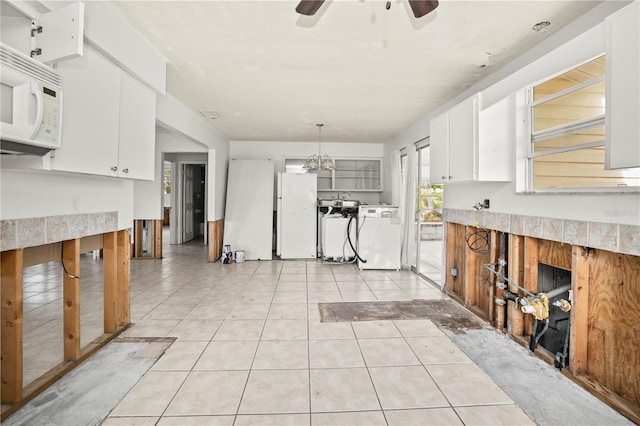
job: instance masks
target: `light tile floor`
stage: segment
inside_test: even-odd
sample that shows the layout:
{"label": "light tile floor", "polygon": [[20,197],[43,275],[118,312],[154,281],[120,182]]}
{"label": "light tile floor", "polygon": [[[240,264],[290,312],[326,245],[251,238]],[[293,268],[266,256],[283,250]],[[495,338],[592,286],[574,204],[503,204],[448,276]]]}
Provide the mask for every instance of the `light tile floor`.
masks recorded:
{"label": "light tile floor", "polygon": [[131,261],[131,307],[133,326],[122,335],[130,337],[176,337],[176,341],[104,421],[104,425],[332,425],[535,424],[495,383],[428,320],[321,323],[317,303],[362,300],[436,299],[444,296],[427,282],[406,271],[360,271],[352,265],[335,265],[312,261],[252,261],[229,265],[206,263],[206,248],[199,243],[167,247],[162,261]]}

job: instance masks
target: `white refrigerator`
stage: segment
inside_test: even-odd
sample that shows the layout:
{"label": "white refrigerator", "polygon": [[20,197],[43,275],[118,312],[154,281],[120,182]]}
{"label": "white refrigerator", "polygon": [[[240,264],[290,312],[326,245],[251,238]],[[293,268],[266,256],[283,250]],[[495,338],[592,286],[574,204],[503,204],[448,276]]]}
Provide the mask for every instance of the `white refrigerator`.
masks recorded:
{"label": "white refrigerator", "polygon": [[283,259],[293,259],[316,258],[317,206],[317,175],[313,174],[278,173],[277,186],[277,235],[276,254]]}

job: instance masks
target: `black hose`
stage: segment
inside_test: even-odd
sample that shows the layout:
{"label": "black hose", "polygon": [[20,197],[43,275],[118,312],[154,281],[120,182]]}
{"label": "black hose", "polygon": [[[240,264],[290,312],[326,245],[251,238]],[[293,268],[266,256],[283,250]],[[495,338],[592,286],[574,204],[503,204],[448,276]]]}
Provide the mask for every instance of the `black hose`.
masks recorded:
{"label": "black hose", "polygon": [[[353,245],[353,244],[350,237],[350,234],[351,224],[355,217],[356,219],[356,214],[352,215],[351,216],[348,222],[347,229],[347,238],[350,246],[356,257],[356,259],[360,260],[360,262],[364,263],[368,262],[366,260],[362,259]],[[358,238],[357,234],[355,238]]]}

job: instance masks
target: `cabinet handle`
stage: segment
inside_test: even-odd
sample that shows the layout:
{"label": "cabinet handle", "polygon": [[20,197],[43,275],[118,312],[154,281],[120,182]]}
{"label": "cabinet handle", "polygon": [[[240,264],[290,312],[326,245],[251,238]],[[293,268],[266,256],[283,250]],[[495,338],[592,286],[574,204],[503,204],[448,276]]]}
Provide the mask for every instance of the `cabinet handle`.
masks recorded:
{"label": "cabinet handle", "polygon": [[446,179],[446,176],[445,177],[444,175],[440,177],[444,180]]}
{"label": "cabinet handle", "polygon": [[112,166],[111,169],[111,171],[116,172],[118,169],[118,167],[116,166]]}
{"label": "cabinet handle", "polygon": [[129,169],[128,168],[124,168],[122,171],[124,172],[122,173],[128,173],[129,171]]}
{"label": "cabinet handle", "polygon": [[449,180],[452,180],[454,178],[451,176],[449,176]]}

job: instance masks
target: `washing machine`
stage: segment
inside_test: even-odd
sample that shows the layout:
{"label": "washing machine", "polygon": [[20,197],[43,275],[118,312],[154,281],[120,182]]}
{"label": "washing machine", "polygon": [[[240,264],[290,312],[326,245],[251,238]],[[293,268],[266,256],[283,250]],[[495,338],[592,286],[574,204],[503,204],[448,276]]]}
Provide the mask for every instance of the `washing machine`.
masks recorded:
{"label": "washing machine", "polygon": [[[322,234],[322,257],[324,261],[342,262],[351,260],[355,256],[353,251],[347,240],[347,230],[350,217],[346,217],[341,214],[325,214],[322,218],[322,226],[321,230]],[[357,223],[354,217],[350,230],[351,240],[354,247],[356,247],[356,229]]]}
{"label": "washing machine", "polygon": [[360,269],[392,269],[399,270],[401,266],[401,242],[402,236],[401,223],[398,206],[380,205],[361,205],[358,212],[358,240],[357,251],[359,256],[358,265]]}

